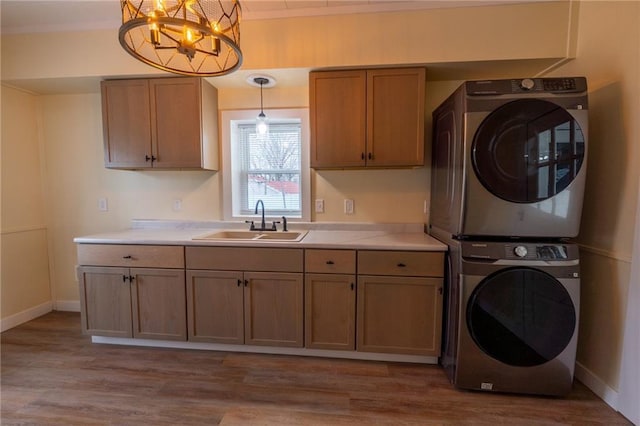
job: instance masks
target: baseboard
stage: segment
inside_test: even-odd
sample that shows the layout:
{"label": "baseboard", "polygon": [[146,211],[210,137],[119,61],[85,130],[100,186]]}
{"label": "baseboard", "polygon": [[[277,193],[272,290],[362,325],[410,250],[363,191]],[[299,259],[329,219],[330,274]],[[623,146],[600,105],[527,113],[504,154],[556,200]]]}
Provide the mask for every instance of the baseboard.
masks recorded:
{"label": "baseboard", "polygon": [[136,346],[203,350],[269,354],[307,356],[330,358],[353,359],[376,361],[405,362],[410,363],[437,364],[437,357],[417,355],[374,353],[351,351],[330,350],[269,346],[257,346],[238,344],[227,344],[205,343],[185,341],[171,341],[131,338],[120,338],[114,337],[92,336],[92,343]]}
{"label": "baseboard", "polygon": [[0,331],[4,332],[5,331],[41,316],[50,312],[53,310],[53,303],[50,301],[37,306],[28,309],[13,315],[7,317],[0,320]]}
{"label": "baseboard", "polygon": [[609,386],[591,371],[577,361],[575,371],[575,377],[592,391],[605,402],[618,412],[618,392]]}
{"label": "baseboard", "polygon": [[68,301],[61,300],[59,300],[55,302],[54,310],[58,311],[79,312],[80,312],[80,301],[66,300]]}

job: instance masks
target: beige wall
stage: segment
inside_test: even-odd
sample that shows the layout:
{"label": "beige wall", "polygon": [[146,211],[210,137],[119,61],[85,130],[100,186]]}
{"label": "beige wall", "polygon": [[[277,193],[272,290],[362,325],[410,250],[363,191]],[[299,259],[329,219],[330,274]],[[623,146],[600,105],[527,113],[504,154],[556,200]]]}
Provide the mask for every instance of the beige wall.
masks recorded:
{"label": "beige wall", "polygon": [[[576,59],[555,71],[554,75],[587,75],[589,87],[589,132],[587,182],[580,239],[582,247],[582,313],[579,342],[578,361],[596,379],[617,392],[619,384],[623,332],[630,272],[640,170],[640,46],[640,1],[581,1],[579,11],[579,24]],[[640,309],[639,305],[628,309]]]}
{"label": "beige wall", "polygon": [[1,301],[0,308],[2,318],[10,318],[34,307],[51,302],[48,262],[48,242],[47,223],[43,199],[43,184],[39,130],[37,97],[14,89],[3,87],[1,94],[2,98],[1,167],[1,195],[2,199],[1,226],[1,284],[0,291]]}

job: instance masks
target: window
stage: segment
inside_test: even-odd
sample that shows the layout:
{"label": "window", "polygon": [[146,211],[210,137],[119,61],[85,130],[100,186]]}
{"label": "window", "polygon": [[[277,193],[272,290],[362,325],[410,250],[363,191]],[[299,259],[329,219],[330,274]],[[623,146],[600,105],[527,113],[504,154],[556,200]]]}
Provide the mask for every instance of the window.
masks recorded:
{"label": "window", "polygon": [[267,136],[259,136],[255,129],[255,118],[260,111],[222,111],[222,122],[224,216],[225,220],[244,220],[250,217],[255,217],[255,207],[258,200],[263,200],[265,208],[265,215],[275,219],[285,215],[288,219],[309,220],[308,109],[288,109],[286,110],[270,110],[266,113],[269,119],[269,132]]}

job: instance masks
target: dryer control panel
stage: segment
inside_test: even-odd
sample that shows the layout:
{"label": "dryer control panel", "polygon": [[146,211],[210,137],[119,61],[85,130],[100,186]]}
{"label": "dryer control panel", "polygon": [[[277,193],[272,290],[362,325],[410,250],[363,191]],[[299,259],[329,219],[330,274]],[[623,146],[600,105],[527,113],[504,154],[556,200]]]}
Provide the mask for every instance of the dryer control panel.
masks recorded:
{"label": "dryer control panel", "polygon": [[558,93],[556,94],[586,92],[587,88],[586,77],[561,77],[559,78],[531,78],[496,80],[486,80],[470,81],[466,82],[466,91],[468,95],[475,95],[479,96],[490,95],[517,94],[528,93]]}

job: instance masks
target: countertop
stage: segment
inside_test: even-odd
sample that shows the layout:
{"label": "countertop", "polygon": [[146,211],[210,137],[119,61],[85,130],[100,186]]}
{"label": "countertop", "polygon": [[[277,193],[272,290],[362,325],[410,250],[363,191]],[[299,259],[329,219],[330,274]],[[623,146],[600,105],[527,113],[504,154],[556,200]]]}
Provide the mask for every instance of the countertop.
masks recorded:
{"label": "countertop", "polygon": [[397,250],[422,251],[447,251],[447,246],[422,231],[423,224],[360,224],[332,223],[291,223],[289,227],[291,231],[307,230],[306,236],[300,242],[284,241],[236,240],[193,240],[197,237],[220,230],[247,230],[246,225],[233,222],[188,222],[141,220],[133,220],[131,228],[120,231],[82,236],[74,239],[75,244],[119,244],[208,246],[251,247],[266,247],[346,249]]}

